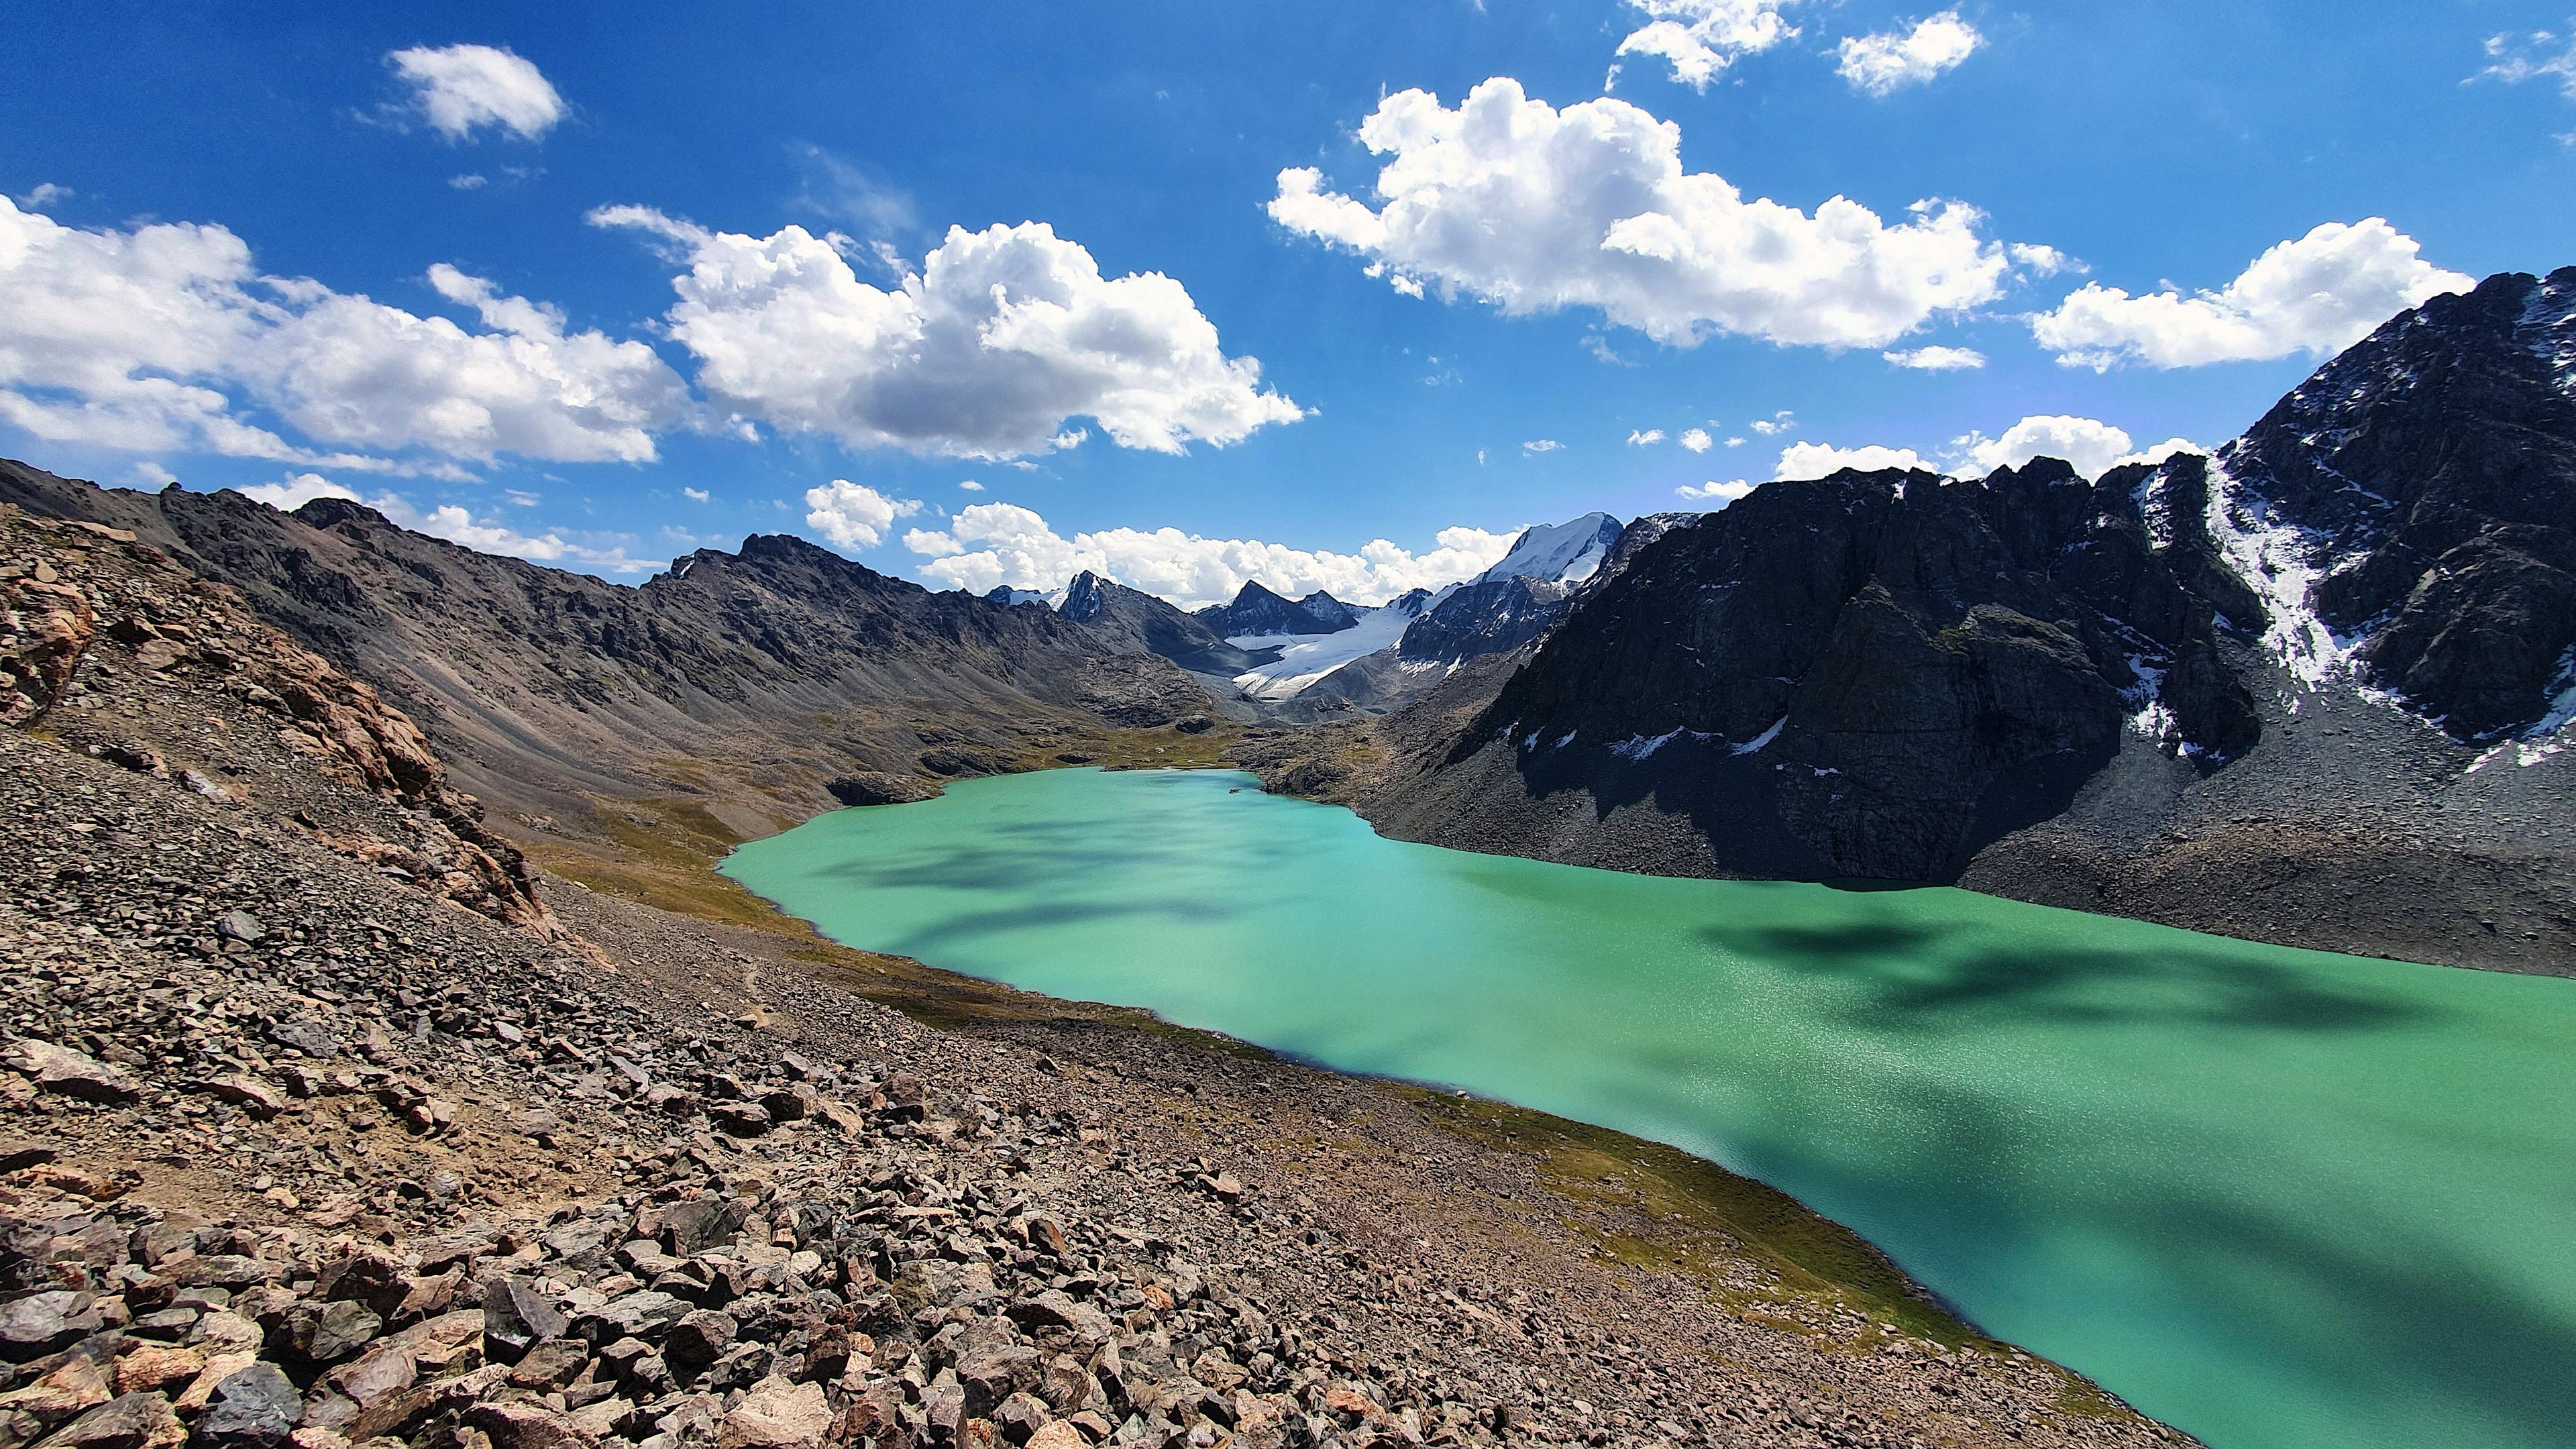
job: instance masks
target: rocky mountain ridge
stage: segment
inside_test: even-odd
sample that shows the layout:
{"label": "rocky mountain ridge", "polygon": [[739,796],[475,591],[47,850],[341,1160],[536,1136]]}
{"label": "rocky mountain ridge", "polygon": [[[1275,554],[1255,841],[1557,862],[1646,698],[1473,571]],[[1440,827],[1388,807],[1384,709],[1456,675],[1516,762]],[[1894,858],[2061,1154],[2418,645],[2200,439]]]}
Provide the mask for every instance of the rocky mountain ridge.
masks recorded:
{"label": "rocky mountain ridge", "polygon": [[1454,666],[1469,659],[1520,649],[1553,628],[1569,614],[1580,597],[1604,586],[1645,543],[1691,515],[1646,515],[1625,526],[1607,513],[1591,513],[1563,524],[1525,530],[1502,560],[1444,595],[1406,633],[1397,648],[1398,659],[1410,666]]}
{"label": "rocky mountain ridge", "polygon": [[129,530],[195,572],[238,588],[251,609],[350,673],[372,682],[429,731],[472,790],[515,819],[598,821],[614,801],[695,795],[738,835],[761,835],[829,806],[828,782],[855,773],[937,777],[997,770],[1057,734],[1164,725],[1206,709],[1205,693],[1163,659],[1039,609],[1014,608],[892,579],[791,536],[752,536],[737,553],[700,549],[637,588],[485,554],[402,529],[361,504],[324,498],[288,515],[237,494],[107,490],[0,461],[0,502]]}
{"label": "rocky mountain ridge", "polygon": [[2539,278],[2509,273],[2405,312],[2329,363],[2218,454],[2240,512],[2239,573],[2279,580],[2267,603],[2266,640],[2305,675],[2339,674],[2384,690],[2458,740],[2491,741],[2531,729],[2576,681],[2576,267]]}
{"label": "rocky mountain ridge", "polygon": [[1348,629],[1358,621],[1352,608],[1321,589],[1293,602],[1255,581],[1247,581],[1231,602],[1195,610],[1194,617],[1212,633],[1225,638],[1322,634]]}
{"label": "rocky mountain ridge", "polygon": [[1070,580],[1057,611],[1064,618],[1086,626],[1119,653],[1149,653],[1169,660],[1193,674],[1229,679],[1263,661],[1264,653],[1236,648],[1200,619],[1158,597],[1134,590],[1085,570]]}

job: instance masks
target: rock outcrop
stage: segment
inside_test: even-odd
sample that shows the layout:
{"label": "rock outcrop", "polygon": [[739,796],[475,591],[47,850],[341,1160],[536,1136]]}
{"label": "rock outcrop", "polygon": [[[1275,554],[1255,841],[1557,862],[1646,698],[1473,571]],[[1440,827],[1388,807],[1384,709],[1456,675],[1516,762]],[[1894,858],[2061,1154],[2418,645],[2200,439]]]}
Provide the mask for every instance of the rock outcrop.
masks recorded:
{"label": "rock outcrop", "polygon": [[[455,788],[418,727],[376,693],[260,621],[234,590],[196,579],[122,529],[37,518],[0,504],[0,673],[9,676],[8,723],[52,725],[62,737],[111,762],[179,783],[208,798],[228,800],[260,791],[240,734],[263,732],[256,748],[273,763],[278,750],[393,807],[390,819],[315,833],[358,859],[416,882],[455,904],[553,937],[561,931],[538,897],[533,872],[516,849],[486,829],[481,802]],[[172,719],[166,708],[93,709],[111,690],[132,706],[138,693],[211,692],[238,706],[231,718]],[[132,691],[105,683],[133,679]]]}

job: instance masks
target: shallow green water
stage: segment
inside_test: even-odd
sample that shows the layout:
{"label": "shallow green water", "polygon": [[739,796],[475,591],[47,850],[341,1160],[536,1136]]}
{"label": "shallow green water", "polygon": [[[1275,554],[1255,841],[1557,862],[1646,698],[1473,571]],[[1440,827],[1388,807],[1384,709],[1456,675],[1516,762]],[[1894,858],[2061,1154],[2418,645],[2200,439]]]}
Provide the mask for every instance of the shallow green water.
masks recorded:
{"label": "shallow green water", "polygon": [[2576,1445],[2576,983],[2290,951],[1938,889],[1853,893],[1806,885],[1661,880],[1383,841],[1348,811],[1264,795],[1243,774],[1064,771],[958,783],[934,802],[833,813],[735,854],[726,872],[839,940],[1059,996],[1133,1005],[1346,1069],[1438,1082],[1678,1145],[1767,1180],[1864,1234],[1989,1331],[2083,1370],[2144,1409],[2225,1448]]}

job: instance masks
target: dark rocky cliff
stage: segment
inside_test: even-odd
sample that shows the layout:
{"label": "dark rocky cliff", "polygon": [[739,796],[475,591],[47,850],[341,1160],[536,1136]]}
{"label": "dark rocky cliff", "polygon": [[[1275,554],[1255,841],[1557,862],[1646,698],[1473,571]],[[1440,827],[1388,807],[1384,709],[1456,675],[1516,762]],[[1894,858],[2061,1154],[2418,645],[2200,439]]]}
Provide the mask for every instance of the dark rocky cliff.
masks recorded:
{"label": "dark rocky cliff", "polygon": [[1507,737],[1527,770],[1546,771],[1550,754],[1586,746],[1641,759],[1671,751],[1714,768],[1768,772],[1783,824],[1829,874],[1918,879],[1953,877],[1975,850],[2007,830],[2054,813],[2115,753],[2124,723],[2161,699],[2171,715],[2170,747],[2214,766],[2250,747],[2260,730],[2244,686],[2215,664],[2214,601],[2192,589],[2207,543],[2189,532],[2160,548],[2150,539],[2134,492],[2140,469],[2088,484],[2063,463],[2046,460],[1977,481],[1946,481],[1924,473],[1845,473],[1817,482],[1776,483],[1647,547],[1513,677],[1453,758]]}
{"label": "dark rocky cliff", "polygon": [[2367,636],[2357,655],[2368,677],[2462,740],[2490,740],[2532,726],[2570,684],[2571,647],[2576,647],[2576,266],[2542,280],[2515,273],[2493,277],[2466,295],[2438,297],[2394,319],[2311,377],[2220,455],[2224,468],[2281,523],[2301,531],[2318,578],[2309,604],[2337,634]]}

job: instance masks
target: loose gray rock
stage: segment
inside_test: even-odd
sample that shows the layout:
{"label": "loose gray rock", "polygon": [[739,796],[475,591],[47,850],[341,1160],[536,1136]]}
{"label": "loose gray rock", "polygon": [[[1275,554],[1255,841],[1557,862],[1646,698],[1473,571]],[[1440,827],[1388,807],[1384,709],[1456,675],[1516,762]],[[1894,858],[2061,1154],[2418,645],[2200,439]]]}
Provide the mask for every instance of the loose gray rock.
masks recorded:
{"label": "loose gray rock", "polygon": [[294,1385],[277,1366],[262,1361],[236,1372],[217,1385],[203,1415],[196,1422],[194,1438],[200,1449],[273,1449],[284,1442],[303,1418],[303,1406]]}
{"label": "loose gray rock", "polygon": [[142,1096],[141,1084],[121,1070],[102,1063],[79,1051],[35,1039],[19,1039],[0,1051],[0,1063],[33,1079],[41,1089],[104,1104],[127,1104]]}
{"label": "loose gray rock", "polygon": [[0,1354],[20,1362],[63,1348],[105,1326],[90,1294],[71,1290],[50,1290],[0,1305]]}
{"label": "loose gray rock", "polygon": [[485,1356],[496,1362],[515,1363],[538,1342],[563,1336],[570,1320],[526,1277],[499,1277],[485,1283],[483,1296]]}
{"label": "loose gray rock", "polygon": [[155,1391],[128,1393],[92,1409],[42,1441],[39,1449],[176,1449],[187,1437],[166,1395]]}

